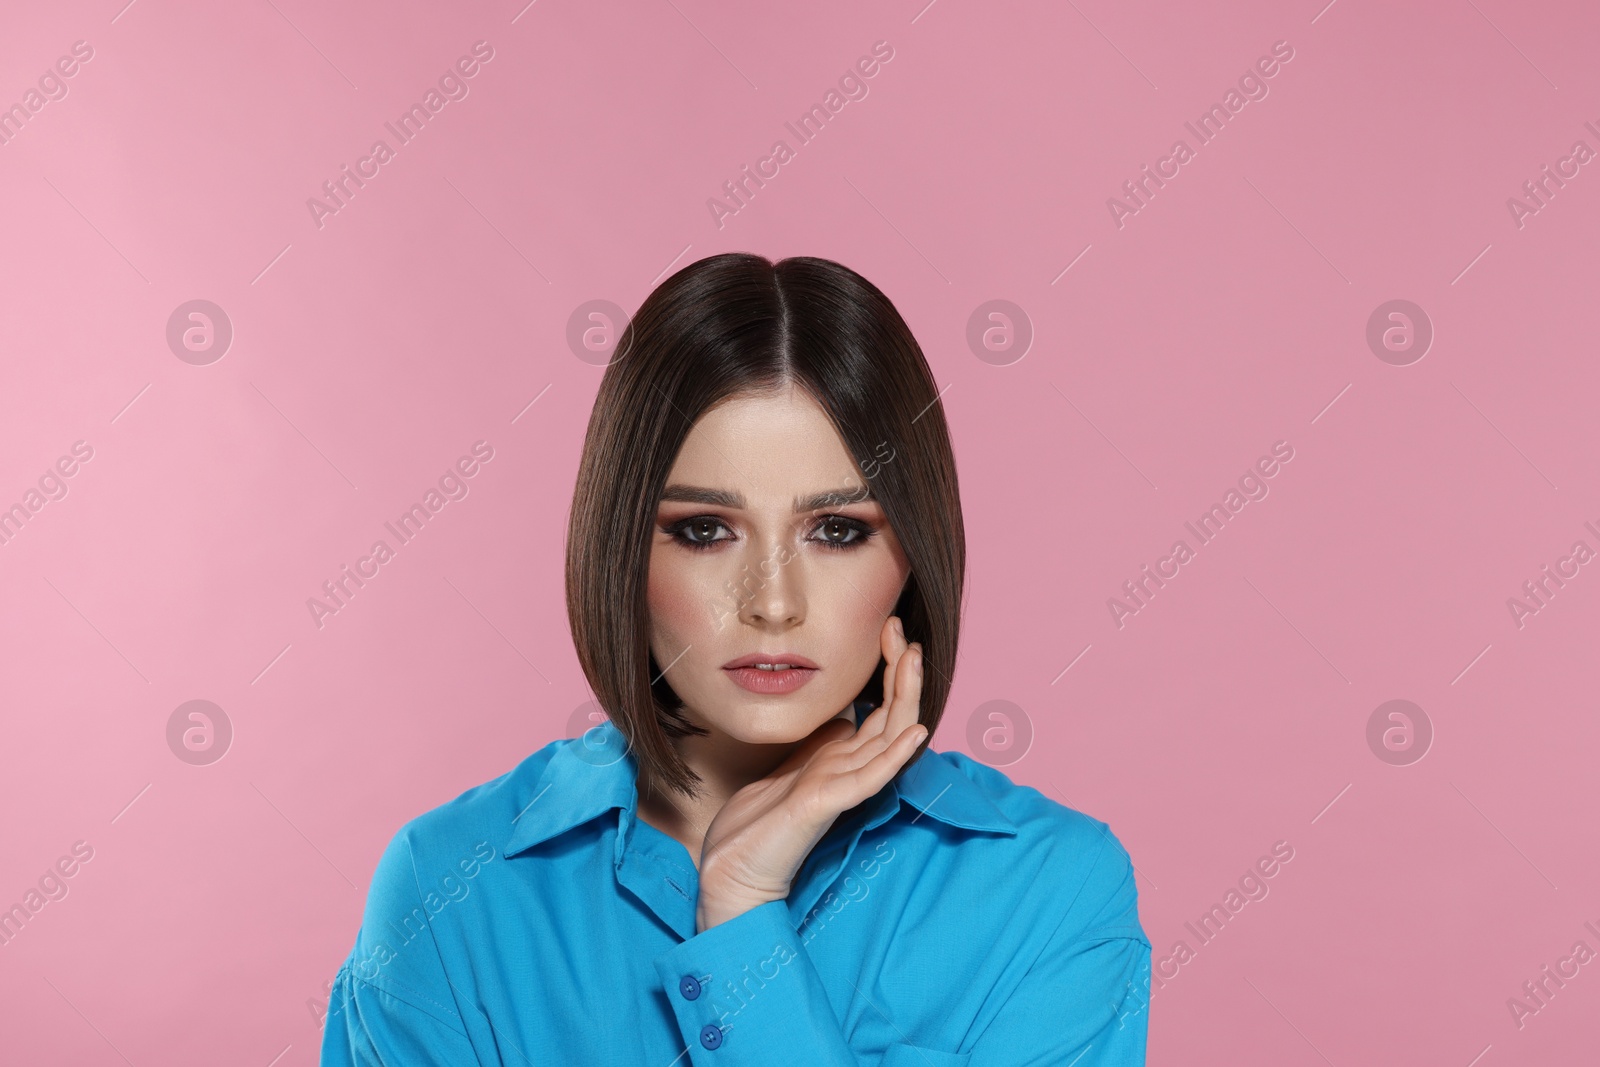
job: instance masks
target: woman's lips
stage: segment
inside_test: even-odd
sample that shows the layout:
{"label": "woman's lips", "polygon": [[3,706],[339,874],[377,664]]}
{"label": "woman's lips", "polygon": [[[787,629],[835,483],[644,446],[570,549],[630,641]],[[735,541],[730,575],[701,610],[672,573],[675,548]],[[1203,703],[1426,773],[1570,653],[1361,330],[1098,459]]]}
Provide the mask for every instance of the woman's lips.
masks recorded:
{"label": "woman's lips", "polygon": [[764,670],[753,667],[724,668],[725,672],[736,684],[749,691],[761,694],[783,694],[795,691],[807,683],[819,671],[814,668],[792,667],[781,670]]}

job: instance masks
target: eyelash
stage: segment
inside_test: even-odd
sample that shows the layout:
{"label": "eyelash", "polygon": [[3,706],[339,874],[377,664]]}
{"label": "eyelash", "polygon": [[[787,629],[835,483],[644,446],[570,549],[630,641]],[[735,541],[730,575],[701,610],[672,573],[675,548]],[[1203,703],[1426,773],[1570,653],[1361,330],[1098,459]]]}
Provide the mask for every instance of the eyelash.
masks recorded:
{"label": "eyelash", "polygon": [[[867,523],[841,515],[830,515],[822,518],[817,527],[819,529],[832,523],[842,524],[848,530],[858,535],[848,542],[831,541],[824,539],[818,542],[827,549],[841,551],[858,549],[878,533]],[[728,529],[727,523],[715,516],[701,515],[686,518],[673,523],[664,528],[664,532],[672,536],[676,542],[694,551],[703,551],[734,538],[714,538],[708,541],[696,541],[689,538],[684,533],[689,527],[702,523],[713,523],[724,529]]]}

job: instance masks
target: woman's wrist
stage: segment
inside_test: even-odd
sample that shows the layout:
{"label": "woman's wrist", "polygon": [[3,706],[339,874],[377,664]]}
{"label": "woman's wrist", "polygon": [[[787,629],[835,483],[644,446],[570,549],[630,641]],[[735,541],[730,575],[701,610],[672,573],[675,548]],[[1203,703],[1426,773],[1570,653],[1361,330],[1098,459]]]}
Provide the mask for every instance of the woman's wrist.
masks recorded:
{"label": "woman's wrist", "polygon": [[697,902],[696,917],[696,930],[702,932],[728,921],[773,900],[784,899],[778,896],[765,896],[742,893],[731,894],[719,892],[714,889],[708,892],[703,882]]}

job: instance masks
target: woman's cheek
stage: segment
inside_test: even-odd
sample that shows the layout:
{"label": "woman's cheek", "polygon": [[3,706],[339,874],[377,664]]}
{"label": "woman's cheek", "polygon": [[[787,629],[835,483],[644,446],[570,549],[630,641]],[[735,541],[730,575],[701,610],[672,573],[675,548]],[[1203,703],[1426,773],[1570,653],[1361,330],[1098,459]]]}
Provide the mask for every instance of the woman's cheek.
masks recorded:
{"label": "woman's cheek", "polygon": [[713,580],[709,574],[697,575],[692,569],[675,565],[669,553],[653,553],[647,583],[647,602],[654,629],[680,645],[690,643],[710,627],[714,616],[707,611],[708,595]]}
{"label": "woman's cheek", "polygon": [[875,567],[842,586],[844,595],[836,605],[840,622],[838,632],[847,642],[848,654],[869,672],[881,657],[881,630],[897,599],[901,585],[891,568]]}
{"label": "woman's cheek", "polygon": [[[881,553],[871,561],[872,565],[858,581],[858,585],[876,610],[872,627],[875,636],[888,616],[893,610],[909,578],[909,568],[899,554]],[[864,602],[860,605],[864,609],[868,606]]]}

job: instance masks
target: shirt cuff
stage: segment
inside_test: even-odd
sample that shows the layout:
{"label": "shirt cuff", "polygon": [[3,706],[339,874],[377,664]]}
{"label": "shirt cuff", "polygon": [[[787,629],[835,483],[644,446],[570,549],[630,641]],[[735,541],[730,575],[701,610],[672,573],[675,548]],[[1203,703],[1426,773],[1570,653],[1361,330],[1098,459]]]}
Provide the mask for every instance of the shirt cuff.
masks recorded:
{"label": "shirt cuff", "polygon": [[776,899],[699,933],[657,957],[653,962],[671,1004],[692,1064],[737,1067],[771,1064],[780,1050],[784,1061],[824,1067],[857,1067],[858,1061],[850,1050],[823,984],[789,920],[786,901]]}

